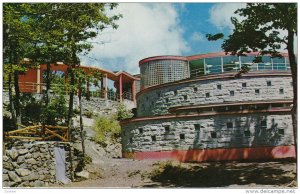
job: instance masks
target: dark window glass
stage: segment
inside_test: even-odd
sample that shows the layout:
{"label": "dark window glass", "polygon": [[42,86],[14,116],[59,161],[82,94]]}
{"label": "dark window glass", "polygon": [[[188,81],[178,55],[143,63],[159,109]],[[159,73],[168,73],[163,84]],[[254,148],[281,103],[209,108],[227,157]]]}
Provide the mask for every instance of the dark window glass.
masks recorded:
{"label": "dark window glass", "polygon": [[179,93],[178,92],[177,90],[174,90],[174,94],[175,96]]}
{"label": "dark window glass", "polygon": [[284,135],[284,129],[278,129],[278,134],[283,135]]}
{"label": "dark window glass", "polygon": [[259,89],[255,89],[255,94],[259,94],[260,92],[260,90]]}
{"label": "dark window glass", "polygon": [[230,91],[230,96],[234,96],[234,91]]}
{"label": "dark window glass", "polygon": [[180,134],[180,140],[184,140],[185,138],[185,134]]}
{"label": "dark window glass", "polygon": [[247,87],[247,84],[246,83],[242,83],[242,87]]}
{"label": "dark window glass", "polygon": [[221,84],[218,84],[217,87],[217,89],[222,89],[222,88]]}
{"label": "dark window glass", "polygon": [[187,95],[182,96],[184,97],[184,100],[187,100]]}
{"label": "dark window glass", "polygon": [[279,94],[284,94],[284,89],[280,88],[282,89],[279,89]]}
{"label": "dark window glass", "polygon": [[200,130],[200,124],[194,124],[195,131],[196,129],[197,131]]}
{"label": "dark window glass", "polygon": [[198,88],[196,87],[194,87],[194,92],[197,92],[198,90]]}
{"label": "dark window glass", "polygon": [[262,120],[260,124],[261,124],[261,127],[266,128],[267,126],[267,121],[266,120]]}
{"label": "dark window glass", "polygon": [[143,132],[143,128],[139,128],[139,133],[142,134]]}
{"label": "dark window glass", "polygon": [[210,132],[211,134],[211,138],[216,138],[217,136],[216,132]]}
{"label": "dark window glass", "polygon": [[229,128],[233,128],[233,123],[231,122],[227,122],[227,126],[228,130]]}
{"label": "dark window glass", "polygon": [[170,126],[165,126],[165,132],[168,133],[170,132]]}
{"label": "dark window glass", "polygon": [[210,97],[210,93],[209,92],[205,94],[207,98]]}
{"label": "dark window glass", "polygon": [[248,130],[246,131],[244,131],[245,138],[246,137],[250,137],[250,131]]}
{"label": "dark window glass", "polygon": [[151,135],[151,140],[154,141],[156,141],[156,136],[154,134],[152,137]]}
{"label": "dark window glass", "polygon": [[267,81],[267,86],[272,86],[272,85],[271,81]]}

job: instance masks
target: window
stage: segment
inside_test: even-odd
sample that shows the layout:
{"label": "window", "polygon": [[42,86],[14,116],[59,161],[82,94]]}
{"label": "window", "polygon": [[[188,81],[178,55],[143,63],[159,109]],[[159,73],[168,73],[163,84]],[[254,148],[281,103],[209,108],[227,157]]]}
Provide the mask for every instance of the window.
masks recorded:
{"label": "window", "polygon": [[260,92],[260,90],[259,89],[255,89],[255,94],[259,94]]}
{"label": "window", "polygon": [[165,129],[165,133],[169,133],[170,131],[170,126],[166,126],[164,127]]}
{"label": "window", "polygon": [[282,88],[279,89],[279,94],[284,94],[284,89]]}
{"label": "window", "polygon": [[242,87],[247,87],[247,84],[246,83],[242,83]]}
{"label": "window", "polygon": [[219,90],[223,88],[222,87],[221,84],[218,84],[217,86],[217,90],[218,88]]}
{"label": "window", "polygon": [[169,101],[169,99],[167,98],[165,100],[167,104]]}
{"label": "window", "polygon": [[267,86],[272,86],[272,85],[271,81],[267,81]]}
{"label": "window", "polygon": [[198,88],[196,87],[194,87],[194,92],[197,92],[198,90]]}
{"label": "window", "polygon": [[227,122],[227,129],[232,129],[233,127],[233,122]]}
{"label": "window", "polygon": [[210,93],[208,92],[205,94],[207,98],[210,97]]}
{"label": "window", "polygon": [[262,120],[260,123],[261,127],[263,128],[267,128],[267,121],[266,120]]}
{"label": "window", "polygon": [[282,129],[278,129],[278,134],[283,135],[284,135],[284,129],[280,128]]}
{"label": "window", "polygon": [[154,134],[152,137],[151,135],[151,140],[154,141],[156,141],[156,136]]}
{"label": "window", "polygon": [[250,137],[250,133],[251,134],[249,130],[248,130],[244,131],[245,138],[246,137]]}
{"label": "window", "polygon": [[157,96],[160,97],[161,97],[161,93],[159,92],[157,92]]}
{"label": "window", "polygon": [[234,91],[230,91],[230,96],[234,96]]}
{"label": "window", "polygon": [[174,90],[174,94],[175,96],[179,93],[178,92],[177,90]]}
{"label": "window", "polygon": [[185,134],[180,134],[180,140],[184,140],[185,138]]}
{"label": "window", "polygon": [[187,101],[187,95],[183,95],[185,101],[186,99]]}
{"label": "window", "polygon": [[129,141],[130,141],[130,144],[134,143],[133,142],[133,138],[131,137]]}
{"label": "window", "polygon": [[211,138],[216,138],[217,136],[216,132],[210,132],[211,136]]}
{"label": "window", "polygon": [[200,129],[200,124],[194,124],[194,127],[196,131],[199,131]]}
{"label": "window", "polygon": [[140,128],[138,129],[140,134],[144,133],[143,132],[143,128]]}

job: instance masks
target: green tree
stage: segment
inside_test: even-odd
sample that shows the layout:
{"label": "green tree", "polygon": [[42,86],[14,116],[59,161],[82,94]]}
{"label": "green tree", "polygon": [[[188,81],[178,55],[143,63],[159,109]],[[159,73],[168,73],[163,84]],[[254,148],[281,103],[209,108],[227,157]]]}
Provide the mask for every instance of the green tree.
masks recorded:
{"label": "green tree", "polygon": [[[3,50],[4,68],[4,73],[7,78],[9,90],[10,110],[15,127],[17,127],[16,123],[21,123],[21,115],[20,92],[18,78],[20,73],[24,71],[24,65],[25,61],[23,60],[26,56],[26,52],[30,46],[30,36],[28,36],[30,26],[26,19],[25,15],[23,15],[26,5],[17,3],[4,3],[3,6]],[[13,81],[15,96],[13,99],[12,83]]]}
{"label": "green tree", "polygon": [[86,53],[92,48],[92,44],[88,40],[96,37],[99,32],[106,28],[110,26],[117,29],[117,26],[114,22],[120,18],[120,15],[115,15],[109,16],[108,11],[113,9],[118,5],[115,3],[56,3],[54,7],[50,12],[53,16],[54,14],[56,18],[60,18],[57,24],[59,26],[63,29],[63,40],[62,42],[66,51],[64,58],[65,63],[68,64],[69,68],[68,74],[70,81],[70,92],[68,118],[67,122],[69,127],[71,127],[71,120],[73,113],[73,102],[74,94],[76,90],[75,84],[74,71],[75,67],[80,65],[80,61],[78,55],[82,53]]}
{"label": "green tree", "polygon": [[[231,18],[234,28],[233,33],[223,42],[222,47],[226,53],[230,53],[232,55],[236,55],[241,56],[253,51],[255,52],[259,52],[259,56],[256,57],[256,62],[260,61],[262,55],[269,54],[273,57],[281,57],[279,50],[287,49],[288,53],[292,76],[293,90],[293,96],[294,94],[292,113],[293,129],[296,153],[297,153],[297,64],[294,49],[294,38],[297,34],[297,3],[247,3],[246,7],[236,10],[235,13],[243,17],[242,21],[238,21],[235,17]],[[222,32],[215,35],[207,35],[208,40],[215,40],[223,37]],[[240,74],[248,72],[248,67],[243,67]],[[283,31],[287,32],[287,36],[281,37],[279,33]]]}

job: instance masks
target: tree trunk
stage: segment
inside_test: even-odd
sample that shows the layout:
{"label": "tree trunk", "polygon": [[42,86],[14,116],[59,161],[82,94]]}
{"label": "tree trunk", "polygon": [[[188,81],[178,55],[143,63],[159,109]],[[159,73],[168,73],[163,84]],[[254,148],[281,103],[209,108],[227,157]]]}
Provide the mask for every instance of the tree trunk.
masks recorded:
{"label": "tree trunk", "polygon": [[293,45],[294,39],[294,33],[292,30],[288,30],[288,42],[287,47],[289,56],[289,60],[291,69],[292,76],[293,94],[293,105],[291,113],[292,115],[292,122],[293,128],[294,140],[296,159],[297,157],[297,64],[294,52],[294,43]]}
{"label": "tree trunk", "polygon": [[[13,123],[13,128],[16,129],[17,129],[16,121],[16,117],[15,113],[14,104],[12,90],[12,86],[11,84],[12,80],[12,76],[10,72],[9,75],[8,85],[9,89],[9,98],[10,108],[9,106],[11,114]],[[12,67],[11,68],[12,70]]]}
{"label": "tree trunk", "polygon": [[84,136],[83,126],[82,113],[82,99],[81,101],[82,92],[80,82],[79,85],[79,90],[78,94],[79,102],[80,118],[80,132],[82,147],[83,157],[85,157],[85,151]]}
{"label": "tree trunk", "polygon": [[49,98],[50,84],[50,65],[51,65],[49,62],[45,65],[47,65],[46,68],[46,85],[45,100],[45,106],[47,107],[49,102]]}
{"label": "tree trunk", "polygon": [[20,124],[21,124],[21,110],[20,97],[19,82],[18,77],[19,79],[18,74],[19,74],[18,71],[14,71],[14,84],[15,94],[15,98],[16,114],[16,122]]}
{"label": "tree trunk", "polygon": [[75,64],[73,64],[68,68],[70,68],[69,70],[70,80],[71,78],[70,83],[70,87],[69,100],[68,117],[67,124],[70,130],[69,131],[69,137],[71,137],[70,135],[72,126],[72,122],[71,122],[73,115],[73,103],[74,93],[73,89],[74,85],[75,82],[73,69],[75,68]]}

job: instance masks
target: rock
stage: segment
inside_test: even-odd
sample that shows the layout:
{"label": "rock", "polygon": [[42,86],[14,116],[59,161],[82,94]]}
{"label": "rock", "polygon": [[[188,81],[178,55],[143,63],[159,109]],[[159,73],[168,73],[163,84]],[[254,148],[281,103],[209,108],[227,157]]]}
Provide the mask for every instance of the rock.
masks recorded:
{"label": "rock", "polygon": [[89,172],[83,170],[83,171],[76,173],[76,176],[80,178],[88,179],[89,177]]}
{"label": "rock", "polygon": [[28,175],[31,174],[31,171],[27,169],[23,169],[19,168],[21,169],[16,169],[16,173],[20,176],[23,177]]}
{"label": "rock", "polygon": [[32,158],[32,154],[28,153],[25,155],[25,159],[27,159]]}
{"label": "rock", "polygon": [[9,160],[9,157],[8,156],[4,156],[2,157],[3,161],[4,162],[5,162]]}
{"label": "rock", "polygon": [[12,164],[13,163],[8,162],[4,162],[3,164],[3,168],[7,170],[13,170],[14,168]]}
{"label": "rock", "polygon": [[27,160],[27,164],[31,164],[32,165],[37,164],[37,161],[35,159],[31,158]]}
{"label": "rock", "polygon": [[5,181],[9,181],[9,177],[8,174],[3,174],[2,176],[2,180]]}
{"label": "rock", "polygon": [[24,181],[30,181],[38,179],[37,178],[37,176],[33,173],[32,173],[27,176],[22,177],[20,178]]}
{"label": "rock", "polygon": [[29,152],[28,151],[27,149],[21,149],[17,152],[21,155],[23,155]]}
{"label": "rock", "polygon": [[10,187],[15,184],[17,184],[15,182],[7,181],[3,181],[3,186],[4,188],[7,187],[5,188]]}
{"label": "rock", "polygon": [[20,177],[14,172],[13,171],[9,171],[8,174],[9,178],[13,181],[17,183],[18,183],[22,181]]}
{"label": "rock", "polygon": [[24,181],[26,182],[22,182],[19,186],[18,184],[18,187],[30,187],[30,185],[29,181]]}
{"label": "rock", "polygon": [[33,158],[36,159],[41,156],[40,155],[39,153],[38,153],[33,153]]}
{"label": "rock", "polygon": [[6,151],[6,152],[8,155],[12,160],[16,160],[18,156],[18,151],[15,149],[10,150]]}
{"label": "rock", "polygon": [[20,167],[19,166],[17,163],[18,162],[12,162],[12,164],[15,169]]}
{"label": "rock", "polygon": [[33,185],[35,187],[43,187],[44,186],[44,182],[39,180],[36,180]]}
{"label": "rock", "polygon": [[25,162],[25,156],[19,156],[17,160],[17,164],[20,164]]}

